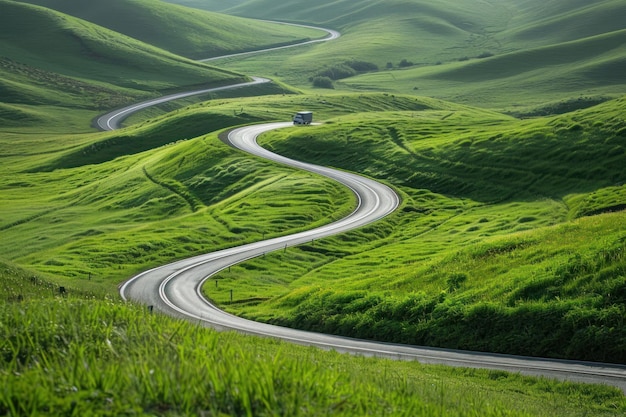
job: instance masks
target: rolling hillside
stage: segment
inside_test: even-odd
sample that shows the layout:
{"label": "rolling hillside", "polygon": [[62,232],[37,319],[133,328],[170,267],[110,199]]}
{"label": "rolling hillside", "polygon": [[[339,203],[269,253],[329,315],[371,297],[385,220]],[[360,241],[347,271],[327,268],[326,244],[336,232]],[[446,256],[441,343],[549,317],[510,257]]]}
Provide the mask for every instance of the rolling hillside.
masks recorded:
{"label": "rolling hillside", "polygon": [[[289,69],[273,74],[286,82],[303,88],[312,86],[305,81],[314,76],[325,76],[351,60],[369,62],[367,73],[335,70],[331,77],[335,90],[382,91],[429,96],[486,107],[502,109],[517,114],[532,114],[566,110],[580,106],[588,106],[611,97],[615,98],[626,92],[625,70],[626,52],[623,47],[623,32],[626,28],[626,5],[623,1],[607,0],[592,3],[577,1],[501,1],[494,4],[485,2],[431,2],[413,1],[317,2],[313,11],[302,2],[283,4],[261,0],[243,3],[228,9],[229,13],[266,16],[271,13],[279,17],[293,19],[308,19],[340,29],[344,36],[338,41],[296,56],[285,53],[279,56]],[[229,63],[223,67],[247,73],[262,73],[263,68],[252,59],[243,62]]]}
{"label": "rolling hillside", "polygon": [[225,11],[230,13],[261,18],[287,19],[293,21],[311,22],[340,30],[343,35],[341,39],[326,47],[323,54],[308,56],[324,65],[340,59],[356,59],[372,61],[383,68],[388,61],[396,62],[403,58],[413,59],[417,56],[420,63],[452,59],[464,55],[463,49],[476,50],[476,54],[491,43],[489,32],[503,29],[511,11],[506,7],[473,0],[467,2],[441,1],[435,3],[426,1],[404,1],[394,0],[383,2],[371,0],[357,2],[345,0],[316,2],[313,6],[308,2],[301,0],[285,3],[261,0],[242,4]]}
{"label": "rolling hillside", "polygon": [[[542,113],[541,109],[549,103],[554,112],[567,111],[578,105],[583,107],[611,97],[618,97],[626,91],[626,81],[622,74],[626,73],[626,29],[553,45],[523,50],[481,59],[475,58],[462,62],[438,66],[409,68],[401,71],[372,73],[341,80],[345,86],[357,89],[377,89],[382,88],[400,93],[413,90],[420,94],[430,95],[464,103],[519,112]],[[534,105],[538,110],[530,110]]]}
{"label": "rolling hillside", "polygon": [[[169,91],[185,87],[218,85],[245,80],[244,76],[218,69],[178,56],[93,24],[43,7],[10,1],[1,0],[0,29],[0,75],[0,91],[2,95],[0,121],[1,125],[33,125],[47,119],[59,108],[67,107],[96,111],[119,107],[144,97],[154,95],[156,91]],[[45,111],[40,106],[49,106]]]}
{"label": "rolling hillside", "polygon": [[[207,294],[235,313],[289,327],[395,342],[532,355],[626,363],[623,347],[626,335],[621,323],[625,315],[626,229],[626,174],[623,168],[626,155],[625,98],[557,117],[520,121],[459,108],[446,113],[436,108],[401,115],[392,113],[354,115],[304,132],[296,130],[275,133],[263,143],[278,153],[362,173],[391,182],[403,195],[402,211],[370,227],[295,249],[288,254],[276,253],[217,276],[221,286],[235,288],[239,302],[228,304],[224,293],[207,286]],[[549,316],[550,328],[542,320]]]}
{"label": "rolling hillside", "polygon": [[261,22],[255,22],[241,18],[182,7],[159,1],[137,0],[87,1],[77,0],[18,0],[25,3],[36,4],[74,16],[176,54],[194,59],[200,59],[298,42],[324,36],[326,33],[315,30]]}
{"label": "rolling hillside", "polygon": [[626,14],[626,6],[622,0],[607,0],[594,2],[570,1],[565,2],[556,0],[538,2],[533,0],[517,2],[518,11],[511,20],[507,29],[497,36],[504,42],[511,44],[518,48],[526,48],[530,46],[553,44],[581,39],[624,29],[624,18]]}

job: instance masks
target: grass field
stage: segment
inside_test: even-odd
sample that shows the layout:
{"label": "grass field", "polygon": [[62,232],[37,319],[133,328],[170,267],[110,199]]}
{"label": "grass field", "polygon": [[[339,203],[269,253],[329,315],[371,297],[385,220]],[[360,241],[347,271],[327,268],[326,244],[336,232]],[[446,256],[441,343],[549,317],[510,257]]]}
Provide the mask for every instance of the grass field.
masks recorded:
{"label": "grass field", "polygon": [[[204,65],[188,59],[317,37],[320,32],[265,24],[143,0],[100,2],[42,0],[23,2],[0,0],[0,284],[5,297],[0,304],[0,414],[15,415],[497,415],[617,416],[626,413],[625,395],[614,388],[561,383],[500,372],[444,368],[355,357],[199,328],[118,301],[117,284],[143,270],[192,255],[319,226],[347,214],[355,206],[354,195],[332,182],[240,154],[219,140],[230,127],[266,121],[287,121],[296,110],[311,109],[322,125],[285,129],[262,136],[261,142],[278,153],[379,178],[398,190],[403,202],[396,213],[368,227],[249,261],[217,275],[203,291],[224,309],[250,318],[306,329],[381,340],[530,355],[625,363],[626,246],[626,119],[623,2],[501,1],[496,5],[475,1],[321,1],[312,10],[303,2],[179,1],[235,14],[322,24],[342,31],[338,41]],[[100,112],[150,96],[201,85],[222,85],[250,75],[272,77],[272,84],[168,104],[133,116],[121,131],[97,132],[90,123]],[[333,90],[312,86],[318,78],[330,78]]]}
{"label": "grass field", "polygon": [[69,288],[64,295],[59,294],[56,287],[10,264],[0,264],[0,282],[7,297],[0,306],[0,383],[0,412],[4,415],[267,415],[309,416],[313,415],[512,416],[616,416],[624,412],[626,405],[623,394],[615,388],[558,382],[493,371],[448,368],[345,355],[232,333],[218,333],[193,324],[150,313],[145,309]]}

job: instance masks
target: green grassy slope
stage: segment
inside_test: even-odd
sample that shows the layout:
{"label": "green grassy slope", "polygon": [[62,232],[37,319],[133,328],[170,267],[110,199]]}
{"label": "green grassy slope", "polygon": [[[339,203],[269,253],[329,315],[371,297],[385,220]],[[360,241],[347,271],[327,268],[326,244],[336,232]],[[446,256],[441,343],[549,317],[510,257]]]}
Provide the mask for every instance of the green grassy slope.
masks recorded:
{"label": "green grassy slope", "polygon": [[65,75],[106,82],[128,88],[171,88],[186,84],[221,84],[242,78],[233,74],[185,59],[115,33],[111,31],[49,9],[12,2],[3,1],[2,25],[3,35],[3,50],[5,55],[22,63]]}
{"label": "green grassy slope", "polygon": [[243,76],[210,67],[172,54],[81,20],[42,7],[2,0],[1,4],[0,25],[2,55],[0,64],[3,118],[9,124],[12,118],[26,118],[34,110],[27,106],[38,105],[68,106],[94,110],[109,109],[159,91],[197,85],[219,85],[243,80]]}
{"label": "green grassy slope", "polygon": [[88,2],[80,0],[20,0],[26,3],[38,4],[94,23],[120,33],[188,58],[199,59],[287,44],[324,36],[326,33],[315,30],[261,22],[253,22],[246,19],[182,7],[159,1],[135,0],[92,1]]}
{"label": "green grassy slope", "polygon": [[[388,181],[402,191],[403,209],[386,220],[363,230],[260,260],[229,273],[223,271],[221,288],[234,288],[239,297],[236,305],[229,305],[225,293],[206,288],[210,297],[236,312],[280,324],[347,335],[418,344],[626,363],[623,347],[626,339],[623,327],[626,223],[625,219],[626,195],[623,165],[626,152],[625,125],[626,98],[563,116],[529,121],[515,121],[467,111],[423,111],[408,115],[380,114],[359,115],[313,129],[272,135],[265,142],[280,153],[367,174]],[[544,326],[548,316],[551,328]]]}
{"label": "green grassy slope", "polygon": [[[576,106],[582,107],[626,92],[623,75],[626,53],[623,47],[625,5],[622,1],[606,0],[592,4],[581,2],[546,2],[532,0],[523,2],[503,1],[496,4],[477,2],[427,4],[419,1],[361,2],[323,2],[311,7],[264,2],[248,2],[231,10],[238,13],[269,13],[305,19],[308,14],[321,23],[332,25],[341,30],[344,36],[336,42],[311,48],[308,52],[295,55],[284,51],[271,60],[286,62],[285,68],[270,74],[302,88],[311,88],[310,77],[327,76],[332,68],[336,71],[351,60],[365,61],[377,66],[377,70],[355,75],[353,71],[337,77],[333,87],[338,90],[387,91],[403,94],[418,94],[525,114],[542,112],[551,108],[566,110]],[[242,62],[228,63],[223,67],[245,72],[265,74],[262,62],[251,56]],[[547,102],[552,102],[547,109],[537,110]]]}
{"label": "green grassy slope", "polygon": [[556,0],[550,1],[532,1],[516,2],[517,11],[512,18],[508,28],[497,36],[510,47],[525,47],[552,44],[576,40],[624,29],[624,17],[626,13],[626,6],[621,0],[607,0],[595,2],[573,1],[564,2]]}
{"label": "green grassy slope", "polygon": [[[6,258],[55,275],[64,283],[93,274],[93,280],[84,285],[114,288],[114,284],[145,267],[207,250],[243,242],[323,223],[350,210],[353,204],[349,191],[327,182],[318,183],[308,174],[296,174],[289,170],[272,170],[270,164],[251,161],[218,141],[214,133],[226,125],[249,123],[255,121],[288,119],[295,107],[323,108],[329,106],[308,97],[276,97],[241,100],[222,100],[176,113],[160,120],[120,131],[86,135],[40,134],[6,136],[1,139],[3,180],[0,188],[6,197],[2,203],[2,244]],[[364,100],[354,95],[342,101],[343,112],[369,108],[392,108],[420,105],[411,98],[388,104],[382,95]],[[287,193],[293,186],[309,193],[277,205],[271,203]],[[331,194],[317,200],[317,206],[308,198],[324,191]],[[260,210],[260,214],[250,217],[248,204]]]}
{"label": "green grassy slope", "polygon": [[402,71],[384,72],[363,75],[344,80],[343,84],[352,88],[363,89],[382,89],[407,93],[413,89],[419,93],[494,108],[504,108],[513,112],[517,106],[538,106],[550,102],[597,96],[616,96],[626,91],[626,84],[622,75],[626,70],[626,29],[574,41],[509,53],[488,58],[432,67],[415,68]]}
{"label": "green grassy slope", "polygon": [[[298,83],[298,78],[307,78],[321,68],[349,59],[364,60],[375,64],[382,68],[389,62],[396,64],[403,59],[421,63],[434,63],[438,61],[447,61],[467,55],[476,55],[497,44],[490,35],[491,31],[504,29],[511,11],[506,7],[478,1],[460,2],[447,1],[434,3],[425,1],[405,1],[393,0],[388,2],[370,1],[353,2],[349,1],[319,2],[314,5],[303,1],[280,3],[265,1],[247,2],[239,8],[228,9],[229,12],[268,18],[272,16],[298,21],[312,22],[341,30],[343,36],[331,44],[320,46],[297,56],[282,55],[285,62],[284,68],[295,73],[286,80]],[[279,71],[279,76],[284,76],[283,71]]]}
{"label": "green grassy slope", "polygon": [[[403,15],[407,18],[433,17],[447,22],[451,25],[470,30],[479,28],[476,23],[485,19],[484,13],[499,6],[487,5],[478,1],[471,1],[464,4],[446,0],[435,3],[419,0],[407,1],[393,0],[382,3],[374,0],[355,2],[344,0],[335,1],[329,0],[320,1],[312,4],[303,0],[297,0],[286,3],[281,3],[269,0],[257,0],[255,1],[242,2],[222,11],[231,14],[253,16],[263,18],[277,18],[331,25],[335,27],[346,27],[363,22],[376,16],[393,15],[398,16]],[[209,2],[202,5],[198,2],[197,6],[209,8],[216,7]],[[171,3],[179,3],[175,0]]]}
{"label": "green grassy slope", "polygon": [[246,2],[246,0],[173,0],[167,2],[194,8],[213,11],[222,12],[226,11],[232,7],[237,6]]}

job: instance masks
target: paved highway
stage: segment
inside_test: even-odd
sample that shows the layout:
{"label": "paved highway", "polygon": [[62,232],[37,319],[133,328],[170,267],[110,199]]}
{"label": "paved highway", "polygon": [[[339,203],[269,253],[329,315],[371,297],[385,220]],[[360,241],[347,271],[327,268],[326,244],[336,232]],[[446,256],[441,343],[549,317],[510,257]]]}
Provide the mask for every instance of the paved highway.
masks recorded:
{"label": "paved highway", "polygon": [[[201,294],[202,284],[214,274],[232,265],[263,254],[363,226],[392,212],[400,204],[397,195],[388,187],[375,181],[357,175],[289,159],[265,150],[256,144],[256,137],[266,131],[289,127],[292,123],[272,123],[245,127],[231,131],[228,138],[230,144],[243,151],[281,163],[320,174],[335,179],[353,190],[358,199],[358,205],[354,212],[345,218],[319,228],[283,237],[270,239],[206,254],[175,262],[141,273],[121,285],[120,294],[125,299],[153,306],[156,310],[175,316],[198,322],[217,329],[229,329],[262,336],[279,338],[291,342],[356,354],[455,366],[494,369],[580,382],[609,384],[618,387],[626,393],[626,366],[575,361],[566,361],[413,346],[374,342],[302,331],[245,320],[222,311],[207,301]],[[216,88],[172,95],[149,101],[112,112],[98,119],[98,126],[105,131],[119,128],[121,120],[133,113],[150,106],[179,98],[211,92]],[[269,80],[256,78],[252,82],[229,87],[236,88]],[[338,35],[330,32],[326,40],[334,39]]]}

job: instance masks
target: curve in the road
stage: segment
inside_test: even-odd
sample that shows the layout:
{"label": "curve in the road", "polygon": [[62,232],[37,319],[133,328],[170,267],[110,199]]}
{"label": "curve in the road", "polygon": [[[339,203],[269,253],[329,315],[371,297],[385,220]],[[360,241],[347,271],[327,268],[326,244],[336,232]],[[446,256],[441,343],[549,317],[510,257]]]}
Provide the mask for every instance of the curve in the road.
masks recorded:
{"label": "curve in the road", "polygon": [[250,55],[258,53],[263,53],[273,51],[281,50],[289,48],[312,44],[334,40],[341,36],[340,32],[330,29],[321,28],[308,25],[271,21],[266,21],[266,22],[313,29],[322,30],[327,32],[327,36],[323,38],[311,40],[299,43],[280,46],[261,50],[244,52],[208,58],[200,60],[202,62],[206,62],[223,59]]}
{"label": "curve in the road", "polygon": [[[205,299],[201,292],[202,284],[214,274],[232,265],[272,251],[314,240],[326,236],[355,228],[376,220],[392,212],[398,205],[399,200],[396,194],[388,187],[375,181],[353,174],[292,160],[269,152],[256,144],[257,135],[270,130],[291,126],[291,123],[273,123],[239,128],[229,134],[230,145],[252,154],[332,178],[351,188],[357,197],[359,203],[355,211],[345,218],[319,228],[291,235],[248,244],[186,259],[146,271],[121,284],[120,293],[123,298],[153,306],[157,309],[171,315],[197,321],[218,329],[232,329],[252,334],[279,338],[296,343],[318,346],[322,348],[358,354],[457,366],[496,369],[581,382],[610,384],[619,387],[626,393],[626,366],[578,361],[566,361],[412,346],[375,342],[302,331],[245,320],[222,311]],[[217,90],[215,88],[171,95],[124,108],[107,114],[98,119],[98,126],[105,131],[119,128],[122,120],[135,112],[153,105],[180,98]],[[236,88],[269,80],[256,78],[253,82],[221,87],[217,89]],[[319,41],[334,39],[339,34],[329,30],[329,37]]]}
{"label": "curve in the road", "polygon": [[160,104],[192,96],[200,95],[219,91],[236,89],[250,86],[258,84],[270,82],[271,80],[259,77],[251,77],[252,81],[223,86],[171,94],[157,98],[148,100],[119,109],[103,115],[96,119],[96,123],[99,129],[107,131],[121,128],[121,123],[129,116],[144,109]]}
{"label": "curve in the road", "polygon": [[[142,110],[159,104],[184,98],[199,95],[220,91],[229,90],[270,82],[271,80],[259,77],[251,77],[252,81],[230,85],[189,91],[185,92],[172,94],[153,99],[148,100],[122,108],[113,111],[99,117],[95,122],[99,129],[107,131],[121,128],[121,124],[126,118],[135,113]],[[200,60],[200,62],[205,62],[225,58],[279,50],[289,48],[334,40],[341,36],[339,32],[331,29],[317,27],[306,25],[273,21],[266,22],[315,29],[328,33],[325,37],[304,42],[260,50],[227,55]]]}

